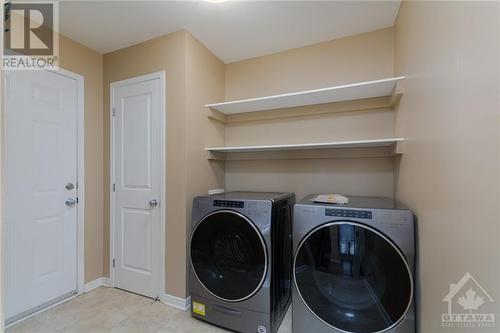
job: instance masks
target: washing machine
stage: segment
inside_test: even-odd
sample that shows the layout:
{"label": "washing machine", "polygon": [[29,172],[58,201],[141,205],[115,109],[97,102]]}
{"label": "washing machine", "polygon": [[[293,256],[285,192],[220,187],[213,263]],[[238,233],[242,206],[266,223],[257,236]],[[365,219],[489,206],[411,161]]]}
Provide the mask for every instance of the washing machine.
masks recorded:
{"label": "washing machine", "polygon": [[193,317],[235,331],[249,333],[264,333],[277,331],[291,302],[292,276],[292,215],[295,198],[291,193],[230,192],[222,194],[196,197],[193,202],[192,219],[192,229],[189,247],[190,266],[189,281]]}
{"label": "washing machine", "polygon": [[390,199],[371,197],[350,197],[347,205],[342,206],[331,204],[315,203],[310,200],[316,195],[310,195],[295,205],[293,228],[294,253],[293,272],[294,279],[293,294],[293,312],[292,327],[294,333],[336,333],[340,332],[361,333],[389,332],[394,333],[415,333],[414,295],[414,219],[411,211],[397,205]]}

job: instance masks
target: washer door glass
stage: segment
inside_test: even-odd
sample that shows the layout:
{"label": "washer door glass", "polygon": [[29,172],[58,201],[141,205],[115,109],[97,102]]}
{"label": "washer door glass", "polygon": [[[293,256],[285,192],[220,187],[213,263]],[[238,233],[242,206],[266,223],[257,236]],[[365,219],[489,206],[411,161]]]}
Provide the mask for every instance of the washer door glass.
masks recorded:
{"label": "washer door glass", "polygon": [[242,215],[232,211],[218,211],[207,216],[198,224],[192,235],[190,247],[192,267],[198,279],[210,293],[226,301],[240,301],[253,295],[260,287],[265,277],[267,266],[267,255],[263,238],[252,222]]}
{"label": "washer door glass", "polygon": [[359,333],[380,332],[396,326],[404,317],[411,303],[413,286],[411,272],[403,256],[397,247],[384,236],[373,229],[363,225],[351,222],[336,222],[320,226],[304,238],[297,249],[294,268],[294,276],[297,288],[301,298],[312,312],[328,325],[340,330]]}

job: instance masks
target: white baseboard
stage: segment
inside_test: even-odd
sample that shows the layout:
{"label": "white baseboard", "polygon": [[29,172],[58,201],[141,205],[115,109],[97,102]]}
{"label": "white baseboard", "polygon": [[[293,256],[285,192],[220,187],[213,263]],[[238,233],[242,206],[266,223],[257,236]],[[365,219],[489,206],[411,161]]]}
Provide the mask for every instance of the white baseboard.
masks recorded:
{"label": "white baseboard", "polygon": [[111,285],[110,278],[108,277],[104,277],[100,278],[102,279],[102,286],[105,287],[111,287]]}
{"label": "white baseboard", "polygon": [[108,277],[102,277],[97,279],[96,279],[85,284],[84,287],[84,292],[88,292],[92,290],[102,286],[106,286],[106,287],[110,286],[110,282]]}
{"label": "white baseboard", "polygon": [[[189,310],[191,306],[191,297],[186,298],[186,299],[167,294],[164,294],[160,301],[167,305],[183,311]],[[108,288],[110,285],[110,279],[107,277],[103,277],[96,279],[85,284],[84,288],[84,292],[88,292],[95,289],[103,286]]]}
{"label": "white baseboard", "polygon": [[189,310],[191,306],[191,297],[186,298],[186,299],[167,294],[164,294],[162,301],[165,304],[173,307],[180,310],[185,311]]}
{"label": "white baseboard", "polygon": [[[167,305],[183,311],[189,310],[191,306],[191,297],[186,298],[186,299],[167,294],[164,294],[160,301]],[[85,284],[84,288],[84,292],[88,292],[99,287],[110,287],[110,279],[107,277],[102,277],[97,279],[96,279]]]}

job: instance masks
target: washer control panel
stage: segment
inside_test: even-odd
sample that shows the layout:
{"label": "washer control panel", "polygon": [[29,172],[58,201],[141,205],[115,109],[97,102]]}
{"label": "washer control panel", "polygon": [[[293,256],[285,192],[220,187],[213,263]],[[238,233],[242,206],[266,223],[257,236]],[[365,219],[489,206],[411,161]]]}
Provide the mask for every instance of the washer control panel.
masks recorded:
{"label": "washer control panel", "polygon": [[356,210],[340,209],[330,208],[326,208],[325,211],[325,215],[328,216],[338,217],[353,218],[372,219],[372,211]]}
{"label": "washer control panel", "polygon": [[244,202],[239,201],[221,200],[214,200],[213,205],[214,206],[219,207],[238,208],[244,208]]}

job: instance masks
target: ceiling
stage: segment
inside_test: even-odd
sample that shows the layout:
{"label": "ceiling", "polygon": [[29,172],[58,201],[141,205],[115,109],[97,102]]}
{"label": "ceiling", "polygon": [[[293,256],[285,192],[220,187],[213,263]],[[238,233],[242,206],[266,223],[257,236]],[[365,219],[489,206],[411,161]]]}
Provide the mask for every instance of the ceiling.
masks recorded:
{"label": "ceiling", "polygon": [[218,2],[196,1],[68,1],[60,2],[60,31],[65,35],[101,53],[106,53],[166,34],[183,29],[188,30],[224,62],[228,63],[347,36],[393,26],[400,5],[399,1],[232,1]]}

